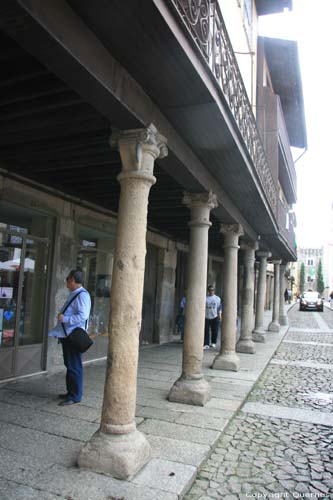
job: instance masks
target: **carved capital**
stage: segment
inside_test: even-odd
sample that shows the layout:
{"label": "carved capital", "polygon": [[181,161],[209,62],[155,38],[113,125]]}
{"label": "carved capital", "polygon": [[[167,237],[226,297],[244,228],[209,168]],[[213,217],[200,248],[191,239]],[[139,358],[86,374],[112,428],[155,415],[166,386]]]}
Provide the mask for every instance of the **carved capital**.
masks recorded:
{"label": "carved capital", "polygon": [[135,129],[122,131],[117,130],[113,131],[109,141],[111,148],[119,150],[123,167],[122,172],[124,173],[135,172],[150,175],[152,176],[155,159],[159,158],[161,159],[167,156],[168,152],[167,147],[167,139],[158,132],[155,126],[152,123],[147,129]]}
{"label": "carved capital", "polygon": [[258,242],[256,241],[245,241],[241,243],[240,248],[243,251],[251,251],[251,250],[255,252],[258,248]]}
{"label": "carved capital", "polygon": [[182,203],[190,208],[197,207],[207,208],[210,210],[218,206],[217,198],[215,194],[211,192],[195,193],[184,192]]}
{"label": "carved capital", "polygon": [[225,236],[231,235],[236,236],[242,236],[244,233],[242,226],[239,224],[221,224],[220,227],[220,232]]}
{"label": "carved capital", "polygon": [[216,195],[211,192],[195,193],[184,192],[182,203],[191,209],[191,220],[189,223],[189,227],[202,227],[206,226],[210,227],[211,223],[209,219],[210,214],[210,210],[217,206],[217,202]]}
{"label": "carved capital", "polygon": [[272,260],[272,264],[275,266],[276,266],[280,265],[282,261],[280,260]]}

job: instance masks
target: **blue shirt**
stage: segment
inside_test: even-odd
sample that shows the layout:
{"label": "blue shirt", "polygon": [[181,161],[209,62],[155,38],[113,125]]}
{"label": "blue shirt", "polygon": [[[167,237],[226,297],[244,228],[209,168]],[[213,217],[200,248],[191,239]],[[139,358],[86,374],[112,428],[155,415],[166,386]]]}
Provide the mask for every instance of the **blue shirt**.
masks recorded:
{"label": "blue shirt", "polygon": [[[81,287],[69,293],[69,295],[62,309],[63,311],[66,306],[74,296],[81,292],[73,301],[69,306],[65,312],[63,323],[68,336],[74,329],[78,327],[86,329],[86,322],[89,318],[91,306],[91,301],[90,296],[86,289]],[[50,331],[48,335],[52,337],[63,338],[66,336],[63,330],[61,323],[58,321],[57,325]]]}

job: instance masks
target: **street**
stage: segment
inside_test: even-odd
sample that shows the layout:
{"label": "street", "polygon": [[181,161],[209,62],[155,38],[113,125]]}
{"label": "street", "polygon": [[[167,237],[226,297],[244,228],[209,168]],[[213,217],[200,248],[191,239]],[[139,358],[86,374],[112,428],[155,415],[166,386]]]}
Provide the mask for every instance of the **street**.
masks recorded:
{"label": "street", "polygon": [[233,500],[247,498],[333,498],[333,446],[332,442],[333,410],[333,312],[325,308],[324,313],[300,312],[296,306],[289,313],[290,329],[255,388],[251,392],[242,410],[233,420],[221,438],[213,454],[202,468],[191,490],[186,496],[185,500],[203,500],[214,499]]}

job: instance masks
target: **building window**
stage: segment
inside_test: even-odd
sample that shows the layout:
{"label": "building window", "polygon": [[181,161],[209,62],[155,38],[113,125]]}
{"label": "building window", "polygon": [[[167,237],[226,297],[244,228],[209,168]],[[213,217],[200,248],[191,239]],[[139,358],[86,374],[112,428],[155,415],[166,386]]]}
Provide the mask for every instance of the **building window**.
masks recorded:
{"label": "building window", "polygon": [[313,259],[308,259],[307,262],[308,267],[309,266],[313,266],[314,264],[314,263]]}

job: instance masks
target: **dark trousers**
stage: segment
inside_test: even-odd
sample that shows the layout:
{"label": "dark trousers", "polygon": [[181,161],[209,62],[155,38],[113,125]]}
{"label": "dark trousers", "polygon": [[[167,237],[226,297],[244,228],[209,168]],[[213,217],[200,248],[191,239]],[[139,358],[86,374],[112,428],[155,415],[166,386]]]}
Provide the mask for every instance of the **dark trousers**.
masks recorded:
{"label": "dark trousers", "polygon": [[64,363],[67,369],[66,376],[66,386],[69,398],[78,403],[82,399],[83,381],[82,354],[76,350],[72,348],[68,342],[68,338],[62,338],[61,341],[63,352]]}
{"label": "dark trousers", "polygon": [[211,342],[212,344],[216,344],[217,340],[219,323],[218,317],[211,319],[205,319],[205,330],[204,345],[210,345],[210,341],[209,343],[210,338],[209,334],[209,330],[211,330]]}

